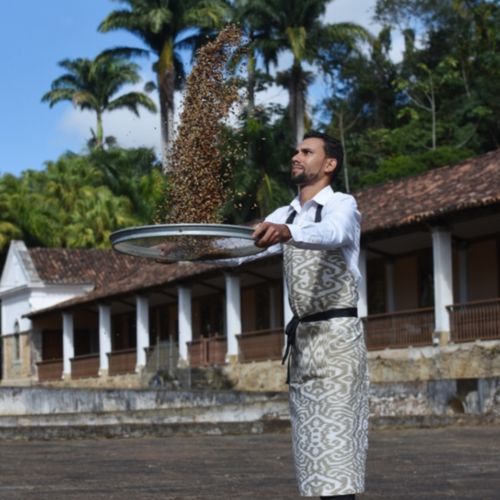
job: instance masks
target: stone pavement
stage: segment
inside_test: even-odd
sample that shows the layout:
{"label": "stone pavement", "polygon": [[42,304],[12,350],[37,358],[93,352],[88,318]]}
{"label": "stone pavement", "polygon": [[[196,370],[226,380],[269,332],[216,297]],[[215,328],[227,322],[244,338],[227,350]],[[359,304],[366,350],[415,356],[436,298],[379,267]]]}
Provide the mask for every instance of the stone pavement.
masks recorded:
{"label": "stone pavement", "polygon": [[[133,439],[32,442],[0,442],[0,500],[98,500],[102,499],[137,500],[189,500],[200,499],[213,500],[246,499],[298,500],[293,468],[289,434],[253,435]],[[500,496],[500,426],[371,431],[367,478],[367,493],[357,496],[357,500],[436,500],[450,498],[457,499],[498,500]]]}

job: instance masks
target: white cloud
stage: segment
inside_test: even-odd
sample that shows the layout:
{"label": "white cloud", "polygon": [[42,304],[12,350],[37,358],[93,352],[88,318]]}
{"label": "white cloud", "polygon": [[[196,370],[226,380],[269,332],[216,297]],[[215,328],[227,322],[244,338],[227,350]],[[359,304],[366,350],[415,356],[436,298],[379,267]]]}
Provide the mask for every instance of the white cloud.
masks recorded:
{"label": "white cloud", "polygon": [[[329,23],[352,22],[359,24],[371,32],[375,36],[380,32],[382,25],[372,20],[376,3],[376,0],[334,0],[328,5],[325,16],[324,21]],[[390,54],[393,61],[397,62],[401,60],[404,49],[404,39],[402,35],[398,30],[394,29],[392,33],[392,48]]]}
{"label": "white cloud", "polygon": [[370,30],[375,35],[380,29],[375,25],[371,19],[376,2],[376,0],[334,0],[328,5],[325,16],[325,22],[331,23],[352,22],[359,24]]}

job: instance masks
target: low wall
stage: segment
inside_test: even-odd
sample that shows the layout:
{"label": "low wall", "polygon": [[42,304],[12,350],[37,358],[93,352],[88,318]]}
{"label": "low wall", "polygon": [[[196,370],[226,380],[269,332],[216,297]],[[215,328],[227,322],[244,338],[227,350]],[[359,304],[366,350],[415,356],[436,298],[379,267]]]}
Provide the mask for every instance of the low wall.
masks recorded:
{"label": "low wall", "polygon": [[[431,346],[425,347],[398,349],[389,349],[368,352],[368,362],[371,383],[414,382],[436,380],[449,380],[475,378],[500,377],[500,341],[485,341],[472,343],[454,344],[438,347]],[[285,390],[286,368],[282,366],[280,361],[269,361],[230,365],[223,368],[226,375],[234,384],[235,388],[239,390]]]}
{"label": "low wall", "polygon": [[[75,424],[82,424],[91,420],[101,420],[105,417],[108,423],[140,422],[165,423],[223,421],[243,422],[264,419],[285,419],[289,417],[287,392],[203,391],[169,391],[164,389],[140,390],[87,389],[31,388],[0,388],[0,425],[15,425],[16,418],[36,416],[42,426],[57,421]],[[489,378],[389,383],[371,383],[370,388],[370,415],[375,418],[384,417],[417,416],[491,413],[500,416],[500,377]]]}
{"label": "low wall", "polygon": [[[129,412],[136,411],[184,409],[189,408],[207,409],[220,408],[228,406],[242,408],[234,418],[251,419],[263,418],[268,413],[279,413],[288,403],[286,394],[270,392],[216,391],[169,391],[161,389],[141,390],[48,388],[38,387],[23,388],[19,387],[5,387],[0,389],[0,416],[52,415],[63,414]],[[257,416],[248,414],[249,407],[262,409],[262,414]]]}
{"label": "low wall", "polygon": [[[485,341],[472,343],[454,344],[438,347],[429,346],[425,347],[372,351],[368,353],[368,364],[372,384],[407,382],[416,382],[436,380],[476,379],[492,377],[500,377],[500,341]],[[247,363],[232,363],[221,367],[226,378],[230,380],[235,390],[246,391],[286,391],[286,369],[279,360]],[[45,387],[139,389],[141,381],[139,375],[131,374],[119,376],[105,376],[79,380],[57,381],[44,383]],[[13,385],[29,385],[40,386],[36,380],[5,380],[2,384]]]}
{"label": "low wall", "polygon": [[500,417],[500,377],[491,378],[446,380],[418,382],[406,382],[375,384],[370,385],[370,416],[375,417],[427,416],[436,415],[447,415],[466,414],[470,415],[485,414],[494,414]]}
{"label": "low wall", "polygon": [[394,349],[387,349],[380,351],[372,351],[368,353],[368,360],[371,382],[393,382],[460,379],[474,378],[500,377],[500,341],[484,341],[480,342],[454,344],[438,347],[429,346],[416,348]]}

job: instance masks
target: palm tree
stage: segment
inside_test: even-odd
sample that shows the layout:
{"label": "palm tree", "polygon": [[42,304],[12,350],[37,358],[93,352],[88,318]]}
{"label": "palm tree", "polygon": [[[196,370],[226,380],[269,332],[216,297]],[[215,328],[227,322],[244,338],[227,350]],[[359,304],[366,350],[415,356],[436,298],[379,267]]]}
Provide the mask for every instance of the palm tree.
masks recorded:
{"label": "palm tree", "polygon": [[289,92],[290,99],[289,108],[290,118],[297,143],[301,141],[304,131],[305,98],[308,84],[307,75],[303,68],[303,62],[312,63],[320,59],[321,51],[326,50],[334,43],[344,43],[351,46],[355,45],[358,40],[365,40],[370,38],[368,32],[358,24],[350,23],[325,24],[320,20],[331,0],[251,0],[248,7],[254,14],[266,20],[267,28],[271,34],[270,38],[260,41],[261,49],[267,61],[276,63],[278,54],[288,51],[293,54],[293,65],[282,80]]}
{"label": "palm tree", "polygon": [[133,212],[140,221],[144,224],[152,223],[158,206],[163,202],[166,177],[162,174],[161,165],[152,149],[142,147],[130,149],[112,148],[108,150],[101,149],[97,150],[90,150],[90,154],[86,158],[89,164],[97,168],[104,177],[103,183],[110,189],[115,196],[125,196],[132,202]]}
{"label": "palm tree", "polygon": [[138,73],[139,66],[126,60],[123,56],[112,54],[101,54],[92,60],[82,58],[71,60],[67,59],[60,62],[60,66],[69,72],[52,82],[52,89],[43,96],[42,101],[50,102],[50,107],[61,101],[71,101],[82,110],[88,109],[94,111],[97,116],[97,125],[96,132],[92,131],[96,147],[101,148],[104,143],[102,123],[103,112],[127,108],[139,117],[138,107],[142,106],[155,114],[156,107],[153,101],[145,94],[141,92],[132,92],[113,98],[124,85],[138,83],[141,79]]}
{"label": "palm tree", "polygon": [[64,237],[66,246],[70,248],[111,248],[109,237],[116,230],[136,225],[140,222],[132,213],[132,204],[126,196],[116,196],[105,186],[94,187],[90,186],[84,186],[79,189],[70,214],[64,227]]}
{"label": "palm tree", "polygon": [[58,246],[60,242],[58,230],[59,226],[58,212],[51,200],[40,190],[36,180],[42,173],[28,170],[19,178],[7,173],[0,180],[0,215],[2,222],[0,229],[2,233],[1,240],[4,245],[8,244],[13,238],[21,238],[31,245]]}
{"label": "palm tree", "polygon": [[[265,44],[271,43],[271,36],[270,27],[265,17],[261,16],[259,11],[254,4],[254,0],[234,0],[232,5],[231,18],[244,32],[248,38],[248,42],[245,47],[245,50],[238,54],[246,54],[247,64],[247,80],[246,84],[248,97],[248,104],[247,108],[250,115],[252,114],[255,108],[255,91],[259,86],[259,81],[269,83],[272,77],[264,75],[261,71],[257,70],[257,57],[260,56],[264,59],[267,71],[270,62],[265,49]],[[271,58],[277,53],[273,51]]]}
{"label": "palm tree", "polygon": [[193,35],[182,38],[190,28],[212,29],[221,27],[228,12],[228,4],[223,0],[115,0],[127,5],[128,9],[116,10],[112,12],[103,20],[98,29],[102,32],[123,29],[136,35],[148,46],[150,50],[123,47],[114,49],[108,52],[121,55],[148,55],[152,52],[158,59],[153,65],[153,69],[157,75],[157,83],[148,83],[147,90],[158,89],[160,96],[161,125],[163,146],[165,153],[169,149],[173,136],[174,90],[178,89],[184,77],[184,72],[178,49],[195,47],[200,39]]}
{"label": "palm tree", "polygon": [[[109,235],[115,230],[139,224],[141,221],[134,215],[132,203],[127,196],[117,196],[104,184],[105,174],[92,164],[88,156],[81,156],[68,152],[55,162],[47,162],[45,171],[23,173],[23,179],[30,188],[29,199],[37,196],[46,201],[51,208],[53,225],[50,232],[58,239],[56,246],[86,248],[110,248]],[[46,240],[41,241],[46,244]]]}

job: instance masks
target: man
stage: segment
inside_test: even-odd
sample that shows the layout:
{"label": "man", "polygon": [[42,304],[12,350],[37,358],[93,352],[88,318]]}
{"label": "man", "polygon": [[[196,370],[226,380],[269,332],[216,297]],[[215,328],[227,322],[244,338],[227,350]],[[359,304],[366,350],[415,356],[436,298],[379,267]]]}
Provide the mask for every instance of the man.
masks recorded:
{"label": "man", "polygon": [[[300,187],[300,194],[290,204],[275,211],[253,233],[257,246],[267,248],[258,257],[283,252],[285,274],[294,318],[287,327],[287,354],[291,350],[288,369],[294,462],[301,496],[319,496],[323,499],[354,500],[356,493],[363,491],[367,443],[368,413],[368,374],[362,325],[357,316],[357,287],[361,278],[358,267],[360,228],[360,216],[353,196],[334,192],[330,186],[341,169],[344,149],[336,139],[318,132],[305,134],[292,159],[292,180]],[[252,260],[256,256],[218,262],[235,265]]]}
{"label": "man", "polygon": [[367,441],[368,413],[368,372],[366,362],[366,352],[361,323],[357,316],[357,287],[361,278],[358,267],[360,227],[360,217],[354,197],[340,193],[334,193],[330,185],[341,169],[344,153],[339,142],[325,134],[311,131],[298,146],[292,159],[292,180],[300,187],[300,194],[290,204],[275,211],[254,232],[257,246],[267,248],[267,255],[283,250],[285,274],[294,318],[286,330],[292,358],[289,364],[289,384],[294,460],[299,489],[302,496],[319,496],[323,499],[353,500],[356,493],[363,491]]}

